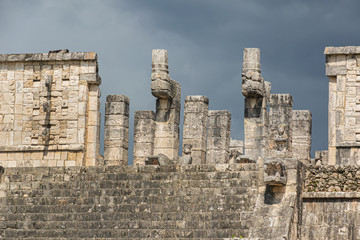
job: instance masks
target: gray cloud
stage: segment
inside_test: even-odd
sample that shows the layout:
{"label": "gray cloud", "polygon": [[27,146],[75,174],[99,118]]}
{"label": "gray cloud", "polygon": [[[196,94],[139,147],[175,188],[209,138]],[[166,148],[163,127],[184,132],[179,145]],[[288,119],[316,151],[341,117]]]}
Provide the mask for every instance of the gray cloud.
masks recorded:
{"label": "gray cloud", "polygon": [[213,0],[127,0],[122,1],[108,0],[102,1],[68,0],[62,1],[40,0],[36,1],[0,0],[0,53],[45,52],[51,49],[67,48],[73,51],[96,51],[99,55],[100,73],[103,79],[102,92],[102,107],[107,94],[124,94],[130,97],[132,115],[135,110],[154,110],[154,99],[150,93],[151,48],[165,48],[169,50],[170,75],[182,85],[182,95],[200,94],[210,97],[210,109],[229,109],[232,113],[232,137],[243,138],[243,98],[241,94],[241,74],[242,50],[246,47],[261,47],[263,77],[272,83],[273,93],[289,93],[293,95],[295,109],[310,109],[313,114],[313,150],[327,149],[327,97],[328,81],[324,74],[324,59],[323,51],[325,46],[359,45],[360,34],[356,27],[360,19],[358,12],[360,2],[355,0],[334,1],[300,1],[278,0],[269,1]]}

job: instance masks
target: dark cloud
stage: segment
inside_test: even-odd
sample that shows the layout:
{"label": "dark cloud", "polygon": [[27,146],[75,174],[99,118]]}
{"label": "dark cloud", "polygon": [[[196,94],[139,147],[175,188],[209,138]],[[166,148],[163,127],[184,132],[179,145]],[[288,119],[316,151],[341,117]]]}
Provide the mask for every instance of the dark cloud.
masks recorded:
{"label": "dark cloud", "polygon": [[37,52],[46,52],[50,49],[68,48],[72,51],[96,51],[99,55],[100,72],[103,80],[102,91],[102,107],[107,94],[124,94],[130,97],[132,115],[135,110],[154,110],[154,99],[150,93],[151,48],[165,48],[169,50],[170,75],[182,85],[183,98],[187,95],[201,94],[210,97],[210,109],[229,109],[232,113],[232,137],[243,138],[243,98],[241,94],[241,74],[242,50],[246,47],[261,47],[262,68],[265,79],[272,82],[272,93],[289,93],[293,95],[295,109],[310,109],[313,114],[313,150],[327,149],[327,101],[328,81],[324,74],[324,59],[323,51],[326,46],[359,45],[360,34],[357,28],[360,18],[358,13],[360,2],[356,0],[346,0],[342,1],[328,0],[303,1],[287,0],[242,0],[129,0],[123,1],[107,0],[103,1],[79,0],[52,1],[48,0],[36,1],[0,0],[0,48],[2,53]]}

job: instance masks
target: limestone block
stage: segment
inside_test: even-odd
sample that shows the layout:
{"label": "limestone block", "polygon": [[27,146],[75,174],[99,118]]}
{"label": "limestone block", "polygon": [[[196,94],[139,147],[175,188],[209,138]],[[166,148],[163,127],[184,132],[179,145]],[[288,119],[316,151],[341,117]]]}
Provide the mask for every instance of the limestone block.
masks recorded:
{"label": "limestone block", "polygon": [[[171,159],[177,159],[178,155],[179,147],[179,128],[178,124],[169,122],[161,122],[155,121],[155,125],[154,146],[154,155],[163,154],[164,154]],[[158,131],[160,130],[165,130],[163,131]],[[171,154],[169,155],[166,154]]]}
{"label": "limestone block", "polygon": [[264,183],[268,185],[274,186],[281,185],[279,186],[286,185],[287,180],[287,176],[284,162],[280,159],[274,158],[267,158],[264,162]]}
{"label": "limestone block", "polygon": [[269,111],[269,148],[271,157],[275,157],[288,158],[292,156],[292,127],[292,109],[293,105],[292,96],[288,94],[272,94],[271,97]]}
{"label": "limestone block", "polygon": [[128,124],[128,116],[122,115],[105,115],[105,125],[112,126],[123,126],[128,128],[130,126],[126,125],[122,125],[124,124]]}
{"label": "limestone block", "polygon": [[312,121],[312,116],[310,111],[304,110],[293,110],[292,115],[292,135],[293,157],[304,161],[309,164],[311,152],[311,143]]}
{"label": "limestone block", "polygon": [[133,152],[134,160],[134,164],[145,164],[145,160],[146,156],[154,155],[154,149],[155,127],[155,113],[152,111],[136,111],[134,119],[134,148]]}
{"label": "limestone block", "polygon": [[[206,138],[207,132],[208,110],[208,98],[204,96],[187,96],[185,100],[184,114],[183,141],[183,155],[185,154],[184,150],[186,145],[191,145],[191,147],[194,152],[194,155],[192,152],[188,153],[192,158],[192,162],[195,164],[204,164],[206,157]],[[195,150],[197,150],[195,155]]]}
{"label": "limestone block", "polygon": [[228,163],[229,159],[230,136],[231,122],[231,113],[227,111],[217,111],[211,110],[210,112],[209,110],[208,123],[207,150],[206,163]]}
{"label": "limestone block", "polygon": [[[128,150],[128,136],[129,132],[128,128],[129,114],[129,98],[123,95],[107,95],[107,100],[105,108],[105,115],[107,120],[105,122],[105,131],[104,140],[106,144],[104,146],[104,161],[105,165],[111,164],[112,165],[127,165]],[[118,122],[122,120],[124,122]],[[117,163],[114,162],[117,161]]]}
{"label": "limestone block", "polygon": [[326,66],[326,70],[325,75],[329,77],[332,76],[341,75],[345,75],[347,71],[346,66],[345,64],[337,64],[327,63]]}

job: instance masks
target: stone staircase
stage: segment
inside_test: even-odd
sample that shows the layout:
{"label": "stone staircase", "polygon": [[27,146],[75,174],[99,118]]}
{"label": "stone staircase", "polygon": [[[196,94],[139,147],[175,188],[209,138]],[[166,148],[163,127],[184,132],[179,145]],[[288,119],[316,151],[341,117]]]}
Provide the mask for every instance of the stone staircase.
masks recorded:
{"label": "stone staircase", "polygon": [[67,167],[11,168],[5,169],[0,186],[0,238],[9,239],[136,239],[142,238],[185,239],[220,239],[230,237],[234,235],[246,237],[249,232],[251,217],[254,210],[258,189],[258,172],[255,163],[228,165],[190,165],[105,167]]}

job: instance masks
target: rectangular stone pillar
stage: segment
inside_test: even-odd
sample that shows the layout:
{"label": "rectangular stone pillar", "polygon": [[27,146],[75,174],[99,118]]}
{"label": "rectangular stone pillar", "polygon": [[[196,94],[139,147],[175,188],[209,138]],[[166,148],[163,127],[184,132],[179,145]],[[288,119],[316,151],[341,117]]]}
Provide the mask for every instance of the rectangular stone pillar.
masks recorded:
{"label": "rectangular stone pillar", "polygon": [[245,98],[245,103],[244,126],[244,135],[245,139],[244,143],[245,151],[245,155],[253,160],[257,161],[259,157],[265,158],[267,156],[268,144],[268,124],[269,122],[268,117],[268,113],[266,109],[268,104],[267,103],[268,101],[264,98]]}
{"label": "rectangular stone pillar", "polygon": [[167,50],[163,49],[154,49],[152,52],[152,63],[151,86],[152,95],[157,98],[156,103],[155,129],[154,150],[154,155],[162,154],[166,155],[169,159],[176,161],[179,155],[179,130],[181,99],[181,85],[169,77],[168,62],[168,57]]}
{"label": "rectangular stone pillar", "polygon": [[187,145],[192,148],[191,149],[192,164],[205,164],[206,160],[206,140],[207,132],[208,110],[208,105],[209,101],[207,97],[203,96],[187,96],[185,100],[184,113],[183,141],[183,156],[184,154],[184,146]]}
{"label": "rectangular stone pillar", "polygon": [[[97,166],[99,158],[100,127],[100,119],[101,121],[100,114],[100,89],[99,85],[89,85],[88,94],[87,120],[86,143],[86,156],[84,166]],[[69,115],[76,106],[70,107],[71,104],[69,104]]]}
{"label": "rectangular stone pillar", "polygon": [[292,142],[293,158],[299,159],[305,163],[310,163],[311,149],[311,142],[312,120],[312,116],[310,111],[306,110],[293,110],[292,117]]}
{"label": "rectangular stone pillar", "polygon": [[152,111],[136,111],[134,119],[134,139],[133,162],[134,165],[145,165],[145,161],[146,157],[154,155],[154,149],[155,127],[155,113]]}
{"label": "rectangular stone pillar", "polygon": [[328,152],[330,165],[360,165],[359,155],[360,157],[360,47],[350,46],[345,47],[329,47],[325,48],[326,62],[326,74],[329,78],[329,124],[328,122],[329,139]]}
{"label": "rectangular stone pillar", "polygon": [[269,157],[288,158],[292,158],[292,130],[291,128],[293,103],[292,96],[288,94],[271,94],[270,98],[269,117]]}
{"label": "rectangular stone pillar", "polygon": [[107,98],[105,108],[105,123],[104,156],[104,164],[109,166],[110,165],[127,165],[128,161],[128,146],[129,124],[129,98],[123,95],[108,95]]}
{"label": "rectangular stone pillar", "polygon": [[164,99],[158,98],[156,101],[155,131],[154,148],[154,155],[163,154],[167,156],[168,158],[177,161],[179,154],[179,135],[180,113],[180,109],[181,105],[180,101],[181,95],[181,85],[170,78],[169,81],[172,86],[171,90],[174,94],[174,98],[170,99]]}
{"label": "rectangular stone pillar", "polygon": [[207,145],[206,164],[213,164],[228,163],[229,159],[230,134],[231,126],[231,112],[224,110],[210,110],[208,113],[208,128]]}

